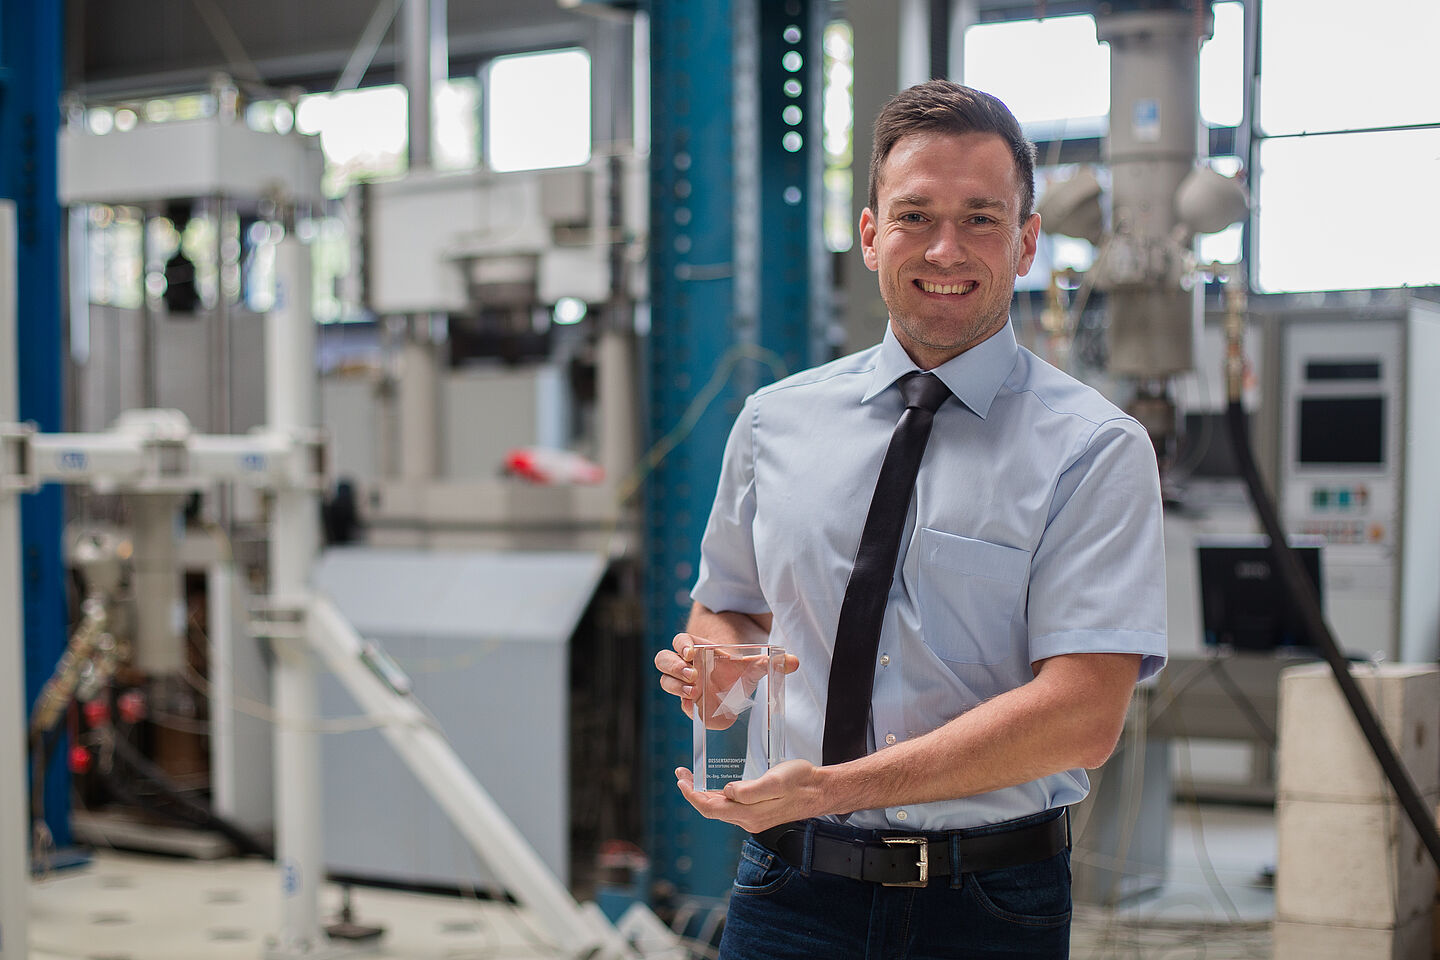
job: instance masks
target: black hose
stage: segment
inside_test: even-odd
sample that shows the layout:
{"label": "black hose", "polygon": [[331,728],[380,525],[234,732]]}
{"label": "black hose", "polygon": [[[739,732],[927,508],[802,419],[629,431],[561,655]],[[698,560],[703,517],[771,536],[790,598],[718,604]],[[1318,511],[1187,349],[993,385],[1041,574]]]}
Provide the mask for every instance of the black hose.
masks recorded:
{"label": "black hose", "polygon": [[138,792],[125,788],[117,779],[106,778],[106,787],[124,794],[121,799],[140,805],[166,816],[219,832],[234,844],[240,853],[274,859],[273,846],[213,812],[209,807],[185,796],[183,790],[171,780],[165,771],[145,757],[120,731],[115,730],[113,737],[115,759],[149,782],[161,797],[173,805],[173,810],[157,803],[146,803]]}
{"label": "black hose", "polygon": [[1269,539],[1269,553],[1291,600],[1300,615],[1311,646],[1318,650],[1327,662],[1343,695],[1361,730],[1401,804],[1435,863],[1440,868],[1440,833],[1437,829],[1434,810],[1427,807],[1349,671],[1349,664],[1324,619],[1315,590],[1295,551],[1290,548],[1276,510],[1262,483],[1250,446],[1247,418],[1240,400],[1232,398],[1227,407],[1227,419],[1237,464],[1257,514]]}

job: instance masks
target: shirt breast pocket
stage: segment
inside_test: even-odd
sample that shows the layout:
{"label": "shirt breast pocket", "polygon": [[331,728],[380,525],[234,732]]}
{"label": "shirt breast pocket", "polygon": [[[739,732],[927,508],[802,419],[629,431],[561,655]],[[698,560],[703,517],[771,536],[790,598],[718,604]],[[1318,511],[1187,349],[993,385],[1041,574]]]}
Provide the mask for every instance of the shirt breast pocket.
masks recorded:
{"label": "shirt breast pocket", "polygon": [[925,643],[944,661],[969,664],[994,664],[1011,656],[1011,629],[1028,577],[1030,555],[1028,551],[922,527],[920,539],[919,596]]}

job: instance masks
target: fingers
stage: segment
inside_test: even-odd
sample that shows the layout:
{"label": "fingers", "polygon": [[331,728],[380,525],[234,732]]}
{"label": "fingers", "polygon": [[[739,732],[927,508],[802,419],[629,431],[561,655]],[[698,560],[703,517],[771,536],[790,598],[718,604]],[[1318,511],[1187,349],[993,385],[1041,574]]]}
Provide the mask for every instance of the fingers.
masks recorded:
{"label": "fingers", "polygon": [[693,657],[694,637],[684,633],[676,635],[672,644],[673,649],[659,651],[654,658],[655,666],[661,675],[660,684],[664,692],[680,698],[682,707],[686,714],[692,716],[696,693],[695,685],[696,673],[689,661]]}
{"label": "fingers", "polygon": [[675,637],[672,650],[660,650],[655,656],[654,661],[656,667],[661,673],[675,678],[683,682],[694,682],[695,672],[690,663],[693,656],[694,638],[687,634],[680,634]]}
{"label": "fingers", "polygon": [[687,769],[679,767],[676,771],[678,788],[686,800],[700,813],[707,818],[732,823],[753,834],[794,817],[786,815],[784,804],[770,803],[759,805],[737,802],[729,797],[731,784],[723,791],[712,790],[704,791],[696,790],[693,781],[693,774]]}
{"label": "fingers", "polygon": [[744,780],[731,782],[724,787],[724,796],[733,802],[750,805],[783,798],[788,793],[789,785],[783,777],[773,773],[769,773],[754,780]]}
{"label": "fingers", "polygon": [[700,639],[688,633],[683,633],[676,634],[671,644],[674,650],[685,662],[691,662],[693,658],[693,649],[695,644]]}

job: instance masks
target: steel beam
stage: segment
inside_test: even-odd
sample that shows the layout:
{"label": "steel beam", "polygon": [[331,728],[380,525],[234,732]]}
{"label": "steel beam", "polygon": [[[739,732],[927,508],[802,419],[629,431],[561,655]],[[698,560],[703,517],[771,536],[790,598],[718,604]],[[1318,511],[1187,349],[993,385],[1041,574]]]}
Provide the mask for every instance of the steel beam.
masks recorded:
{"label": "steel beam", "polygon": [[[60,209],[57,197],[57,159],[63,3],[0,3],[0,196],[16,201],[15,262],[17,280],[15,342],[19,382],[18,417],[49,433],[62,430],[62,376],[60,282]],[[47,488],[21,499],[21,520],[26,704],[34,702],[67,643],[64,571],[62,553],[63,499],[59,488]],[[62,737],[48,766],[44,816],[57,846],[69,846],[69,774],[63,759],[67,741]]]}

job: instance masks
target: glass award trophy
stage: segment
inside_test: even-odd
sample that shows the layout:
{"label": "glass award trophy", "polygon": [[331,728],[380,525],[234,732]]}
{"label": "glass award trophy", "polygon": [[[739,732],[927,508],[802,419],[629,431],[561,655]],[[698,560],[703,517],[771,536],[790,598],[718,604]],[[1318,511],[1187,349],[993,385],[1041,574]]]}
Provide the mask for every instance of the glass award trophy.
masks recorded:
{"label": "glass award trophy", "polygon": [[784,756],[784,648],[769,644],[696,644],[692,663],[696,673],[696,700],[693,718],[693,781],[696,790],[719,790],[732,781],[757,777]]}

